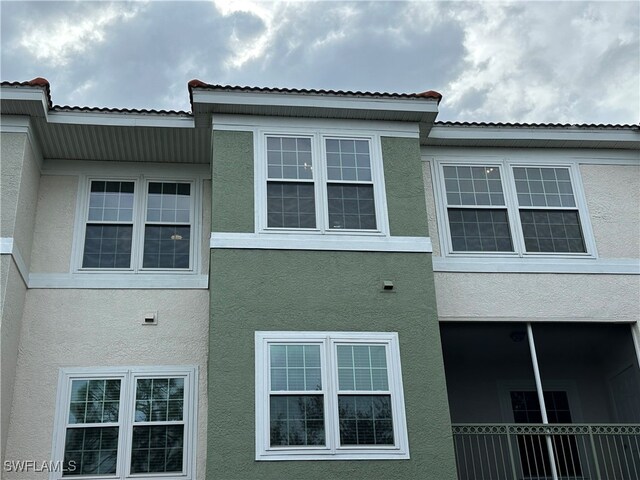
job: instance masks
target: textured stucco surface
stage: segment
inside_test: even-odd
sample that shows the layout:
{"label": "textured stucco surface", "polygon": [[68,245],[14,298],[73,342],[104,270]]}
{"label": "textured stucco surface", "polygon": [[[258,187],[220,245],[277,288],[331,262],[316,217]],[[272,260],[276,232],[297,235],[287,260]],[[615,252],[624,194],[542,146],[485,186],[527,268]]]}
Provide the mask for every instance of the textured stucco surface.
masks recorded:
{"label": "textured stucco surface", "polygon": [[0,383],[0,461],[4,462],[4,456],[9,428],[9,422],[12,406],[19,341],[26,290],[23,280],[11,256],[4,254],[0,256],[0,286],[1,290],[0,319],[0,362],[1,366]]}
{"label": "textured stucco surface", "polygon": [[586,199],[599,256],[606,258],[640,258],[640,163],[635,166],[582,165],[580,169],[584,187]]}
{"label": "textured stucco surface", "polygon": [[214,131],[213,136],[212,169],[213,194],[212,201],[212,231],[221,232],[251,232],[255,230],[253,197],[254,187],[254,169],[253,136],[252,132]]}
{"label": "textured stucco surface", "polygon": [[27,135],[18,133],[2,133],[0,145],[0,192],[1,196],[0,201],[0,237],[13,237],[15,225],[16,215],[22,172],[22,164],[27,142]]}
{"label": "textured stucco surface", "polygon": [[41,178],[38,199],[31,269],[32,272],[43,273],[65,273],[70,271],[70,261],[73,239],[73,233],[78,185],[78,177],[73,175],[63,176],[43,175]]}
{"label": "textured stucco surface", "polygon": [[[453,450],[431,271],[430,257],[426,254],[249,250],[213,250],[211,260],[211,316],[209,374],[209,449],[207,479],[335,479],[358,478],[383,479],[455,479]],[[411,459],[391,461],[305,461],[255,462],[254,371],[254,332],[258,330],[299,331],[394,331],[399,335]],[[382,280],[392,280],[396,286],[393,293],[381,292]]]}
{"label": "textured stucco surface", "polygon": [[[35,289],[27,292],[14,396],[21,401],[15,403],[10,425],[6,454],[6,460],[48,459],[51,451],[58,375],[59,367],[78,367],[132,365],[198,365],[200,373],[197,443],[197,466],[198,478],[203,478],[206,458],[207,388],[207,357],[209,306],[209,292],[202,290],[56,290]],[[3,478],[33,480],[47,478],[47,474],[30,472],[23,474],[6,474]],[[158,311],[158,326],[141,325],[143,314],[148,311]]]}
{"label": "textured stucco surface", "polygon": [[640,314],[640,275],[534,274],[457,273],[435,272],[436,290],[439,317],[445,321],[447,317],[494,318],[513,318],[549,320],[559,319],[637,321]]}
{"label": "textured stucco surface", "polygon": [[418,139],[382,137],[381,142],[384,167],[385,184],[390,230],[391,236],[428,236],[428,230],[424,196],[424,186],[421,175],[422,169]]}

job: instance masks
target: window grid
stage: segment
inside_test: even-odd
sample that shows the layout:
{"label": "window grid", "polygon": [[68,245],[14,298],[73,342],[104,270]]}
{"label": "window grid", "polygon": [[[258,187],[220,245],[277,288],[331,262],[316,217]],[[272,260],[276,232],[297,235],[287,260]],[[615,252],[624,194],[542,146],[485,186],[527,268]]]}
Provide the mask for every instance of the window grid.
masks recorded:
{"label": "window grid", "polygon": [[[576,181],[571,166],[531,166],[508,162],[503,165],[474,163],[462,164],[444,163],[440,164],[442,195],[448,225],[446,230],[451,253],[497,252],[514,253],[520,256],[527,254],[584,254],[589,252],[588,241],[582,222],[576,191]],[[497,174],[493,180],[503,182],[500,194],[497,185],[489,185],[489,177]],[[481,178],[484,169],[488,178]],[[503,205],[504,209],[494,208]],[[501,170],[507,173],[500,175]]]}
{"label": "window grid", "polygon": [[[163,478],[172,479],[176,478],[191,479],[192,463],[194,459],[191,438],[194,426],[194,408],[196,372],[195,368],[148,369],[144,367],[137,371],[129,368],[119,369],[96,369],[93,374],[84,369],[63,371],[59,387],[62,393],[58,401],[56,424],[55,458],[63,460],[63,467],[54,478],[72,478],[82,475],[107,475],[122,478],[131,474],[139,475],[143,478],[153,478],[154,474],[163,474]],[[156,371],[151,378],[139,371]]]}
{"label": "window grid", "polygon": [[[313,335],[300,332],[303,339],[291,334],[256,332],[256,412],[258,424],[256,444],[258,460],[280,459],[347,458],[406,458],[406,428],[401,385],[391,372],[390,367],[399,375],[399,356],[395,344],[398,336],[349,334],[341,332]],[[272,373],[282,369],[300,368],[315,369],[318,362],[306,363],[303,348],[312,345],[321,352],[321,377],[328,378],[326,390],[312,390],[313,382],[295,380],[293,387],[297,390],[285,390],[286,379],[280,373],[275,380]],[[291,362],[284,345],[297,350],[297,361]],[[343,383],[347,375],[351,384]],[[318,374],[312,371],[313,379]]]}

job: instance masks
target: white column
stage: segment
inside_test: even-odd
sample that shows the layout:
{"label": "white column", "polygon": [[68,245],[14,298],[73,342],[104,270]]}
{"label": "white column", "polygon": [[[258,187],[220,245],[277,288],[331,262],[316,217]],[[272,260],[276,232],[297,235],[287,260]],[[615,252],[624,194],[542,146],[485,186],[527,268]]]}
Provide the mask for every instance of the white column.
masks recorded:
{"label": "white column", "polygon": [[[539,368],[536,350],[531,323],[527,323],[527,335],[530,349],[531,359],[533,367],[536,389],[539,401],[542,419],[543,424],[548,425],[548,419],[541,378]],[[558,480],[558,476],[555,462],[555,458],[552,440],[550,434],[545,436],[549,458],[552,476],[553,480]]]}

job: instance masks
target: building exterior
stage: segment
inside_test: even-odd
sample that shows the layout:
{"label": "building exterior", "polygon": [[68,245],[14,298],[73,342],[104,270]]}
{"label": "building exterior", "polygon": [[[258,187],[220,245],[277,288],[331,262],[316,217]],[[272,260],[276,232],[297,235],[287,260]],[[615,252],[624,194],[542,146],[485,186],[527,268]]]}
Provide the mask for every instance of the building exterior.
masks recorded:
{"label": "building exterior", "polygon": [[640,132],[636,126],[476,124],[437,122],[439,93],[398,94],[231,87],[189,82],[192,113],[53,106],[46,79],[22,83],[2,82],[1,157],[1,441],[3,478],[157,478],[174,479],[363,478],[637,478],[640,471],[640,243]]}

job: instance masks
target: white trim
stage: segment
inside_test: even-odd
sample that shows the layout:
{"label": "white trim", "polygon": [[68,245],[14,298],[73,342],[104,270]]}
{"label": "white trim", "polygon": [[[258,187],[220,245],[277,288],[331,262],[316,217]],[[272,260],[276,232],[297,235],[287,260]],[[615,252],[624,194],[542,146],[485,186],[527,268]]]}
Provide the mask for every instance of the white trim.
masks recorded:
{"label": "white trim", "polygon": [[30,273],[28,287],[40,289],[207,289],[209,279],[208,275],[193,274],[189,272],[184,274],[172,273],[139,273],[135,274],[129,273],[66,273],[62,274],[52,273]]}
{"label": "white trim", "polygon": [[433,161],[437,158],[446,158],[455,163],[463,163],[475,158],[481,163],[486,158],[492,159],[508,157],[513,162],[533,162],[543,164],[555,164],[565,162],[574,162],[580,164],[625,165],[636,166],[640,165],[640,152],[618,149],[601,149],[575,148],[571,149],[567,148],[507,148],[485,147],[455,147],[421,146],[421,155],[423,162]]}
{"label": "white trim", "polygon": [[93,125],[108,126],[139,127],[183,128],[195,128],[193,116],[185,114],[170,114],[129,112],[61,111],[51,111],[48,115],[48,123],[55,124]]}
{"label": "white trim", "polygon": [[29,279],[29,270],[19,249],[12,237],[0,237],[0,254],[5,255],[11,255],[11,256],[22,279],[25,285],[28,287]]}
{"label": "white trim", "polygon": [[427,237],[405,237],[383,236],[349,235],[321,235],[293,233],[265,233],[261,234],[247,233],[212,232],[210,240],[210,249],[267,249],[355,251],[401,252],[432,253],[431,239]]}
{"label": "white trim", "polygon": [[613,317],[576,317],[569,317],[565,316],[561,317],[537,317],[485,316],[439,316],[439,322],[446,323],[456,323],[460,322],[479,323],[485,323],[489,322],[496,323],[512,323],[525,324],[529,322],[542,323],[600,323],[631,324],[637,321],[636,316],[626,318],[618,315]]}
{"label": "white trim", "polygon": [[[256,461],[308,460],[339,460],[410,459],[409,450],[398,336],[397,332],[301,332],[255,331],[255,371]],[[272,448],[269,444],[269,362],[269,343],[310,343],[319,345],[321,349],[321,363],[325,418],[325,446],[313,447],[284,447]],[[389,390],[382,393],[391,396],[395,445],[377,447],[373,446],[343,447],[339,445],[339,428],[336,402],[339,394],[337,379],[336,346],[341,343],[354,344],[380,344],[386,347]]]}
{"label": "white trim", "polygon": [[0,97],[4,100],[8,100],[32,102],[37,102],[39,107],[41,107],[43,116],[46,118],[49,110],[49,103],[45,88],[37,86],[23,85],[5,86],[0,87]]}
{"label": "white trim", "polygon": [[568,257],[548,258],[541,257],[529,258],[496,256],[489,254],[480,257],[462,256],[458,257],[448,256],[432,256],[434,272],[465,272],[488,273],[556,273],[579,274],[611,274],[634,275],[640,274],[640,260],[634,259],[572,258]]}
{"label": "white trim", "polygon": [[637,147],[640,141],[640,135],[638,131],[629,129],[619,130],[592,128],[585,127],[579,128],[530,128],[522,126],[518,127],[471,127],[434,125],[429,134],[429,139],[448,140],[475,140],[479,141],[496,140],[521,141],[534,140],[544,140],[572,142],[584,141],[595,142],[613,142],[628,143],[630,148]]}
{"label": "white trim", "polygon": [[192,104],[229,105],[234,107],[243,106],[265,106],[334,109],[369,110],[384,112],[388,111],[409,112],[428,114],[437,113],[438,109],[438,104],[437,100],[409,98],[401,99],[379,97],[379,98],[360,96],[361,97],[332,96],[311,93],[307,94],[288,92],[252,92],[248,91],[238,92],[199,90],[195,88],[192,93]]}
{"label": "white trim", "polygon": [[257,134],[258,129],[285,129],[289,133],[306,133],[310,130],[321,130],[343,136],[348,135],[352,132],[356,135],[369,134],[373,131],[382,136],[409,138],[419,138],[419,128],[417,123],[388,121],[351,120],[341,119],[327,119],[319,118],[315,119],[291,117],[257,116],[247,115],[213,114],[213,131],[252,131]]}
{"label": "white trim", "polygon": [[[193,365],[178,366],[102,367],[61,368],[59,371],[52,445],[52,461],[62,461],[64,454],[66,429],[70,400],[72,379],[83,379],[116,378],[121,380],[120,408],[118,421],[114,423],[119,429],[117,470],[115,475],[106,475],[98,478],[124,479],[133,477],[145,479],[154,478],[163,478],[167,480],[190,480],[196,478],[197,422],[199,376],[198,367]],[[138,377],[184,377],[184,383],[184,452],[183,473],[169,474],[129,474],[131,450],[131,435],[135,422],[132,417],[135,411],[135,384]],[[49,480],[60,480],[62,472],[53,470],[49,476]],[[80,479],[97,478],[94,476],[73,476]]]}
{"label": "white trim", "polygon": [[118,176],[137,176],[142,173],[151,176],[160,176],[178,180],[207,179],[211,178],[210,166],[202,164],[170,164],[154,163],[124,162],[94,161],[48,159],[43,162],[42,175],[70,175],[74,176],[85,175],[111,177],[116,170]]}

